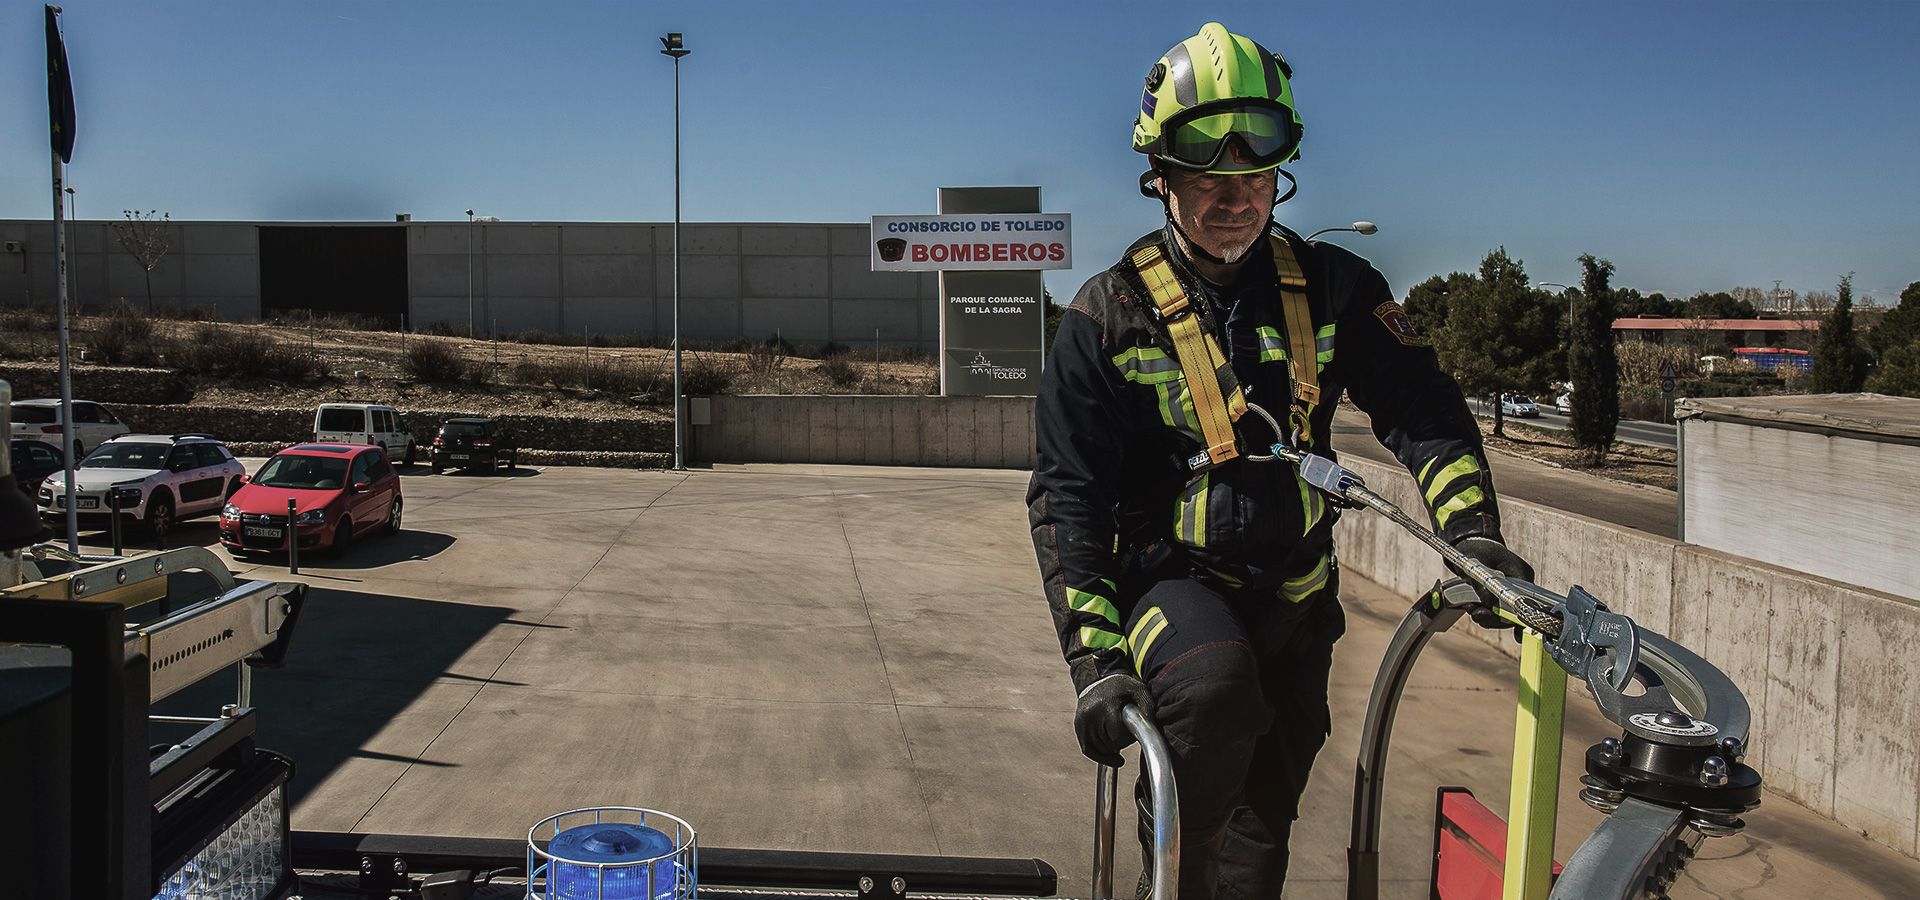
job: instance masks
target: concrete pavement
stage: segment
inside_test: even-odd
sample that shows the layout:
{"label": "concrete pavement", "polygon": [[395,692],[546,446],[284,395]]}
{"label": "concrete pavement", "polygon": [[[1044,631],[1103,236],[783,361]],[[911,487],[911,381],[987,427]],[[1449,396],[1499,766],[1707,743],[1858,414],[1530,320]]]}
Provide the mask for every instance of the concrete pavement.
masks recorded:
{"label": "concrete pavement", "polygon": [[[1093,766],[1078,756],[1069,726],[1073,700],[1047,611],[1038,597],[1019,472],[750,464],[687,473],[551,468],[507,476],[407,474],[405,533],[362,542],[348,559],[308,561],[300,578],[315,588],[287,669],[258,676],[254,695],[263,719],[260,743],[297,760],[295,828],[520,837],[537,818],[579,805],[632,804],[662,807],[696,823],[704,845],[1042,857],[1060,870],[1062,895],[1087,896]],[[1432,647],[1403,706],[1391,763],[1386,868],[1391,897],[1425,897],[1433,785],[1467,784],[1497,809],[1505,802],[1513,698],[1511,662],[1466,635],[1446,635]],[[1777,797],[1769,797],[1744,835],[1708,843],[1675,897],[1913,896],[1920,893],[1920,865]],[[1336,728],[1305,801],[1289,898],[1341,898],[1355,733],[1375,665],[1405,601],[1353,578],[1343,591],[1350,622],[1332,674]],[[1596,817],[1574,799],[1574,769],[1565,769],[1559,857],[1568,856]],[[1580,697],[1570,704],[1567,757],[1610,731]],[[168,712],[201,712],[230,698],[231,684],[217,678],[167,702]],[[269,558],[237,564],[255,577],[285,579],[284,561]],[[179,538],[212,541],[210,523],[188,523]],[[1116,883],[1132,885],[1138,857],[1125,852]]]}

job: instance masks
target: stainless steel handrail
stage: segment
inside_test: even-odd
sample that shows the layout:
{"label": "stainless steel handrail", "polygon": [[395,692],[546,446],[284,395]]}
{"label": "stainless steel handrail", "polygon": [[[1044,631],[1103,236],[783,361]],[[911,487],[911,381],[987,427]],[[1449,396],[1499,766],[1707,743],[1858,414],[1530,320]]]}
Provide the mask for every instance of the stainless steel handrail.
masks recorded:
{"label": "stainless steel handrail", "polygon": [[[1148,778],[1153,820],[1151,896],[1155,900],[1177,900],[1179,872],[1180,838],[1178,798],[1170,752],[1154,725],[1137,707],[1129,705],[1123,711],[1124,720],[1141,748],[1140,758]],[[1115,824],[1117,809],[1117,768],[1100,765],[1097,770],[1095,841],[1092,893],[1094,900],[1112,900],[1112,873],[1115,855]]]}

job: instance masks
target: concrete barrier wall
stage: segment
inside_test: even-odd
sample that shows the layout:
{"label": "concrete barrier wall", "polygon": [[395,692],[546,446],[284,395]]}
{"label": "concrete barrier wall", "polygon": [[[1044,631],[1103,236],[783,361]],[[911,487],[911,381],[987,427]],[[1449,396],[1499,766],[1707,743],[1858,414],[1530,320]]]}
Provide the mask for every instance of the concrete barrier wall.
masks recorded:
{"label": "concrete barrier wall", "polygon": [[[1736,680],[1752,707],[1754,738],[1748,762],[1761,771],[1770,788],[1912,857],[1920,853],[1920,695],[1920,603],[1672,540],[1527,502],[1503,498],[1503,530],[1511,546],[1534,565],[1539,583],[1561,590],[1577,582],[1617,610],[1695,650]],[[1350,510],[1339,522],[1337,544],[1341,567],[1413,598],[1445,573],[1432,551],[1378,515]],[[1402,469],[1352,457],[1343,461],[1375,490],[1411,511],[1421,507],[1410,475]],[[1517,652],[1511,639],[1470,627],[1468,631],[1511,654]]]}
{"label": "concrete barrier wall", "polygon": [[1033,397],[787,396],[700,397],[694,402],[706,404],[708,424],[693,425],[689,456],[701,462],[785,462],[1001,468],[1029,468],[1033,457]]}
{"label": "concrete barrier wall", "polygon": [[[465,333],[471,307],[478,331],[497,321],[499,330],[638,335],[657,339],[672,334],[674,227],[659,223],[465,222],[349,223],[407,229],[407,308],[403,310],[415,326],[443,323]],[[778,334],[794,343],[871,345],[872,341],[931,350],[938,344],[937,272],[871,272],[867,223],[692,223],[680,227],[680,322],[682,338],[699,341],[760,340]],[[175,221],[170,224],[171,248],[151,275],[156,305],[212,308],[220,319],[249,322],[260,317],[258,226],[295,223]],[[114,237],[109,221],[83,220],[69,224],[70,296],[85,310],[102,309],[118,298],[145,305],[143,271]],[[0,255],[0,304],[51,303],[56,294],[52,225],[45,220],[0,220],[0,238],[21,249]]]}

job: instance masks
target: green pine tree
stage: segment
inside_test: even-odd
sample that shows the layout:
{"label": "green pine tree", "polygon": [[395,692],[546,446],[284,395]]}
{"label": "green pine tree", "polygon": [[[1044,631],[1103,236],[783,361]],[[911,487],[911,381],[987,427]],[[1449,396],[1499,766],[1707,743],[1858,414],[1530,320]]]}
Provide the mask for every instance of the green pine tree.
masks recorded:
{"label": "green pine tree", "polygon": [[1499,248],[1486,255],[1476,277],[1450,285],[1446,295],[1446,321],[1434,338],[1443,364],[1467,395],[1492,398],[1496,434],[1504,435],[1504,421],[1497,400],[1500,393],[1539,390],[1552,381],[1560,368],[1559,344],[1560,304],[1555,297],[1530,287],[1523,263]]}
{"label": "green pine tree", "polygon": [[1867,366],[1866,351],[1860,345],[1853,326],[1851,285],[1852,277],[1850,272],[1840,280],[1834,306],[1819,328],[1815,343],[1808,388],[1811,393],[1851,393],[1861,391],[1864,384]]}
{"label": "green pine tree", "polygon": [[1604,461],[1606,451],[1613,441],[1619,417],[1618,368],[1612,325],[1615,315],[1615,296],[1609,285],[1613,264],[1587,253],[1578,258],[1583,270],[1582,288],[1574,298],[1570,315],[1568,369],[1574,387],[1570,423],[1575,442],[1584,450],[1590,463],[1597,466]]}

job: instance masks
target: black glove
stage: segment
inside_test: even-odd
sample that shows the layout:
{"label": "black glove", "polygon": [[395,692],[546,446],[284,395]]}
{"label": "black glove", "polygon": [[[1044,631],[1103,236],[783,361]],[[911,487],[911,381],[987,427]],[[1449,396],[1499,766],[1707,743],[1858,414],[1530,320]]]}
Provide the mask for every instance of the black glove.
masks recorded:
{"label": "black glove", "polygon": [[1137,706],[1151,721],[1155,710],[1154,700],[1146,685],[1136,677],[1122,673],[1102,677],[1080,693],[1074,719],[1075,729],[1083,754],[1096,762],[1117,768],[1124,764],[1119,752],[1135,742],[1123,719],[1122,712],[1127,705]]}
{"label": "black glove", "polygon": [[[1532,582],[1535,574],[1531,565],[1498,540],[1482,536],[1470,536],[1457,541],[1454,546],[1467,556],[1503,575]],[[1496,599],[1484,591],[1478,591],[1485,606],[1471,611],[1470,615],[1477,624],[1489,628],[1515,628],[1518,637],[1518,628],[1492,611],[1497,607]]]}

